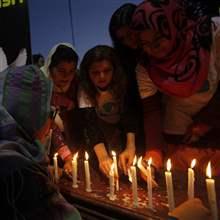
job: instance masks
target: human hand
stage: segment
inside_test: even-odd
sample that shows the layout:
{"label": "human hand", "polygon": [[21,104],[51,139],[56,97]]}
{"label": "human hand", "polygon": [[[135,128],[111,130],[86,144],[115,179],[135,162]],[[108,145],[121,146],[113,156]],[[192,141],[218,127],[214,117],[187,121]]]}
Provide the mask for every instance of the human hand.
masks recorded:
{"label": "human hand", "polygon": [[[148,180],[148,178],[150,174],[149,168],[148,170],[147,167],[150,166],[146,163],[145,159],[144,161],[141,159],[142,157],[138,160],[138,166],[140,170],[140,173],[143,180],[144,178],[144,181],[148,183],[149,178]],[[151,179],[152,187],[155,188],[153,187],[158,187],[158,185],[156,181],[155,180],[155,167],[151,165]]]}
{"label": "human hand", "polygon": [[103,174],[105,174],[108,178],[109,174],[110,171],[111,167],[111,166],[113,162],[111,158],[107,155],[107,156],[99,158],[99,167]]}
{"label": "human hand", "polygon": [[210,126],[204,123],[195,123],[197,124],[193,124],[188,128],[186,133],[183,139],[183,141],[184,143],[189,144],[197,141],[208,132],[211,128]]}
{"label": "human hand", "polygon": [[68,156],[65,160],[63,168],[65,172],[68,176],[72,176],[72,154]]}
{"label": "human hand", "polygon": [[163,167],[163,156],[161,151],[156,149],[155,150],[153,149],[154,150],[149,150],[145,152],[145,157],[144,155],[143,161],[148,161],[151,157],[152,159],[152,164],[155,169],[159,169]]}
{"label": "human hand", "polygon": [[127,175],[127,172],[128,168],[132,165],[135,154],[135,147],[129,146],[127,146],[125,150],[119,155],[119,168],[123,170],[124,174]]}
{"label": "human hand", "polygon": [[171,216],[178,218],[178,220],[210,220],[211,218],[210,212],[202,203],[200,199],[196,198],[195,199],[191,199],[183,203],[177,207],[172,211],[168,214]]}

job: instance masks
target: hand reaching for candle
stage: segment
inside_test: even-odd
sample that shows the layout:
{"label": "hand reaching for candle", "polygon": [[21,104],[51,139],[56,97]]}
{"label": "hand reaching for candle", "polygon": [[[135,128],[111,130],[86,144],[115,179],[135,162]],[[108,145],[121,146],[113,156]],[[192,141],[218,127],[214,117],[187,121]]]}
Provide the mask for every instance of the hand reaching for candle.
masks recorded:
{"label": "hand reaching for candle", "polygon": [[127,146],[125,150],[119,155],[119,168],[123,170],[124,174],[127,175],[127,171],[130,166],[132,165],[135,154],[135,147],[133,146]]}
{"label": "hand reaching for candle", "polygon": [[72,173],[72,154],[68,156],[65,160],[64,167],[63,167],[65,172],[67,173],[65,174],[71,175]]}
{"label": "hand reaching for candle", "polygon": [[184,143],[189,144],[197,141],[203,136],[210,131],[211,127],[206,124],[202,123],[198,123],[191,125],[188,129],[183,140]]}
{"label": "hand reaching for candle", "polygon": [[[138,168],[140,168],[140,172],[141,176],[145,182],[149,182],[148,181],[149,170],[147,169],[148,163],[147,165],[147,160],[142,161],[141,159],[141,165],[137,165],[139,166],[143,166]],[[155,167],[151,165],[151,177],[152,187],[155,188],[153,187],[158,187],[158,185],[156,181],[155,180],[155,175],[156,169]]]}
{"label": "hand reaching for candle", "polygon": [[112,164],[112,160],[109,156],[107,152],[104,144],[102,143],[98,143],[100,144],[95,145],[94,150],[98,159],[99,163],[99,167],[102,172],[108,177],[109,175],[110,169]]}
{"label": "hand reaching for candle", "polygon": [[171,212],[170,211],[169,216],[172,216],[177,218],[180,220],[211,220],[210,212],[209,211],[202,203],[200,199],[196,198],[195,199],[191,199],[183,203],[176,208]]}
{"label": "hand reaching for candle", "polygon": [[113,162],[111,158],[108,156],[105,157],[100,159],[99,163],[99,167],[102,172],[108,177],[109,175],[109,171],[110,173],[111,166]]}

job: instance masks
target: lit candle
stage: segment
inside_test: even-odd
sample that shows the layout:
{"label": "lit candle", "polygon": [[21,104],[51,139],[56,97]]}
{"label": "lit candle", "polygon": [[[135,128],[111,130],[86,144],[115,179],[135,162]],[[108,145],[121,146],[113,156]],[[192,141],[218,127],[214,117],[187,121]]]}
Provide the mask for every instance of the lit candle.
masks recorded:
{"label": "lit candle", "polygon": [[112,152],[114,167],[115,174],[116,180],[116,190],[119,191],[119,177],[118,172],[117,161],[116,154],[113,150]]}
{"label": "lit candle", "polygon": [[188,169],[188,199],[190,199],[194,198],[194,184],[195,178],[194,171],[193,169],[196,163],[196,159],[193,159],[191,163],[191,167],[189,168]]}
{"label": "lit candle", "polygon": [[172,174],[170,171],[171,169],[171,161],[169,158],[167,161],[167,171],[165,172],[166,182],[167,189],[168,201],[169,211],[171,211],[175,208],[174,195],[173,189]]}
{"label": "lit candle", "polygon": [[114,163],[112,163],[111,168],[109,173],[109,177],[110,191],[109,198],[110,200],[114,200],[116,199],[115,192],[115,178],[114,180],[115,172]]}
{"label": "lit candle", "polygon": [[211,168],[211,163],[209,162],[206,169],[206,174],[208,178],[206,178],[206,183],[208,195],[209,203],[213,219],[212,217],[213,220],[218,220],[218,213],[216,199],[215,185],[215,181],[216,180],[212,179]]}
{"label": "lit candle", "polygon": [[77,179],[77,164],[78,152],[74,154],[72,161],[72,187],[74,188],[78,188]]}
{"label": "lit candle", "polygon": [[152,180],[151,167],[152,159],[151,157],[148,161],[148,168],[147,166],[148,174],[147,178],[148,194],[148,202],[149,208],[153,209],[151,208],[153,208],[152,197]]}
{"label": "lit candle", "polygon": [[54,175],[55,183],[58,183],[59,181],[58,167],[58,163],[57,159],[58,153],[55,153],[53,158],[54,168]]}
{"label": "lit candle", "polygon": [[136,166],[135,166],[137,159],[135,155],[133,162],[133,164],[130,168],[131,177],[132,185],[132,189],[133,203],[134,207],[138,207],[138,200],[137,185],[137,179],[136,170]]}
{"label": "lit candle", "polygon": [[[142,164],[142,155],[138,160],[137,165],[138,167],[145,176],[147,176],[148,179],[149,171],[150,170],[145,169],[145,168]],[[157,187],[158,185],[154,179],[153,179],[151,175],[152,188],[153,186]]]}
{"label": "lit candle", "polygon": [[89,160],[88,162],[89,156],[87,152],[85,152],[85,161],[84,159],[85,174],[86,190],[87,192],[91,192],[92,191],[91,188],[90,172],[89,165]]}

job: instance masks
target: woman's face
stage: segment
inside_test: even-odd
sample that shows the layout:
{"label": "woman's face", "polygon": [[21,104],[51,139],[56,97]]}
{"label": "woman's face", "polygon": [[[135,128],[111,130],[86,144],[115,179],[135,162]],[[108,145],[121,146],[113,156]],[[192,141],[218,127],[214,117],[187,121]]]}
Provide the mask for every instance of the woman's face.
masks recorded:
{"label": "woman's face", "polygon": [[55,86],[59,87],[60,89],[65,88],[70,85],[75,76],[76,69],[77,67],[75,62],[61,61],[58,65],[52,68],[51,75],[52,78]]}
{"label": "woman's face", "polygon": [[170,51],[172,47],[171,42],[172,41],[170,41],[164,37],[159,33],[155,31],[148,30],[144,30],[139,33],[139,37],[140,45],[143,51],[149,55],[149,57],[160,58],[158,59],[165,57]]}
{"label": "woman's face", "polygon": [[132,49],[137,49],[138,47],[138,32],[129,28],[128,26],[125,26],[120,28],[116,31],[116,35],[119,42],[120,40],[120,43]]}
{"label": "woman's face", "polygon": [[107,60],[101,60],[103,61],[98,61],[93,63],[89,68],[89,75],[90,79],[95,87],[100,88],[98,89],[104,90],[109,86],[112,80],[113,76],[113,67],[111,63]]}

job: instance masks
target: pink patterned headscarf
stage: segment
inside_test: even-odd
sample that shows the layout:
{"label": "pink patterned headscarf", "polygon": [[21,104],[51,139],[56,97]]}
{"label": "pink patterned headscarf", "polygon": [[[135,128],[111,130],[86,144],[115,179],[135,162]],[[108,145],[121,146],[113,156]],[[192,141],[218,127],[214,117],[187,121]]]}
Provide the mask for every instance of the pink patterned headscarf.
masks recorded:
{"label": "pink patterned headscarf", "polygon": [[200,90],[206,81],[209,67],[211,34],[211,27],[208,16],[203,16],[198,9],[197,15],[189,16],[188,9],[184,7],[183,1],[173,0],[147,0],[140,4],[137,8],[132,19],[132,28],[142,31],[146,29],[154,30],[170,41],[171,48],[169,53],[166,57],[158,59],[154,57],[149,57],[149,61],[147,62],[146,67],[150,77],[157,87],[163,92],[169,95],[181,97],[188,97]]}

